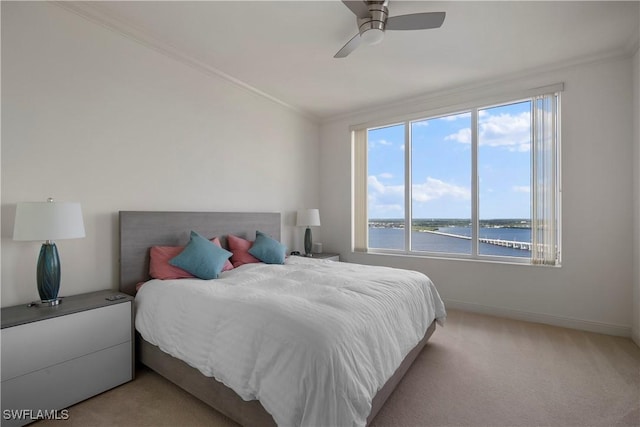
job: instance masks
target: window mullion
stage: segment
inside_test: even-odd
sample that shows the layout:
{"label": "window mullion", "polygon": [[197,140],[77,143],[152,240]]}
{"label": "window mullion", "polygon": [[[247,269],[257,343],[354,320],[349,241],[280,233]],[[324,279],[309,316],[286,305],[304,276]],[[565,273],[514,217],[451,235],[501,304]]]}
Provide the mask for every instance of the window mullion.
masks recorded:
{"label": "window mullion", "polygon": [[407,121],[404,123],[405,163],[405,231],[405,251],[410,252],[412,247],[411,242],[412,218],[412,187],[411,164],[411,123]]}
{"label": "window mullion", "polygon": [[479,244],[478,238],[479,234],[479,205],[478,207],[479,201],[478,164],[478,108],[471,109],[471,148],[472,152],[471,157],[471,196],[472,200],[471,213],[471,241],[472,255],[474,258],[478,256]]}

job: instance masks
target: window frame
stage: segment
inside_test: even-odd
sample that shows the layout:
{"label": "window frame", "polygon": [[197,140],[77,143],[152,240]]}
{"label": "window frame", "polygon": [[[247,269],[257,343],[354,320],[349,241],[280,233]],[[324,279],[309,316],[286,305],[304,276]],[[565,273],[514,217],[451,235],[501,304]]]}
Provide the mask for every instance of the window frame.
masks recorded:
{"label": "window frame", "polygon": [[[353,166],[352,208],[352,252],[446,259],[482,261],[524,265],[561,266],[562,221],[561,212],[562,189],[561,184],[561,124],[560,99],[564,86],[562,82],[552,85],[519,91],[506,92],[500,95],[481,97],[463,104],[444,106],[429,110],[394,117],[388,120],[380,120],[351,126]],[[535,171],[534,156],[534,112],[537,97],[553,94],[556,105],[554,124],[555,128],[555,173],[554,177],[556,212],[556,259],[554,264],[535,262],[533,254],[528,257],[514,257],[479,254],[479,191],[478,158],[479,147],[478,134],[478,111],[525,101],[530,101],[532,105],[531,130],[531,178],[530,182],[532,198],[530,218],[533,222],[534,196],[536,185],[534,178]],[[471,113],[471,254],[412,250],[412,165],[411,128],[413,123],[467,112]],[[405,145],[404,166],[404,249],[369,248],[368,225],[369,221],[367,197],[368,197],[368,130],[403,124]],[[364,135],[363,147],[357,147],[357,131]],[[356,216],[364,214],[364,220]],[[532,244],[534,230],[532,225]],[[364,159],[358,157],[364,155]]]}

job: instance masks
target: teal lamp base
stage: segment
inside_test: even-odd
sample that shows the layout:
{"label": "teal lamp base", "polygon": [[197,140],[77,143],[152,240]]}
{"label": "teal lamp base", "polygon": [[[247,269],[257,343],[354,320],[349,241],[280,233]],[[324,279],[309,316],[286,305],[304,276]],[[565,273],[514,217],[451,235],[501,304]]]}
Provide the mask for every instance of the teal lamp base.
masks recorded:
{"label": "teal lamp base", "polygon": [[56,245],[52,242],[47,242],[42,245],[37,265],[37,286],[39,295],[41,300],[40,304],[51,306],[61,303],[58,295],[60,284],[60,261]]}
{"label": "teal lamp base", "polygon": [[310,257],[312,256],[312,235],[310,227],[307,227],[305,231],[304,242],[304,244],[305,256]]}

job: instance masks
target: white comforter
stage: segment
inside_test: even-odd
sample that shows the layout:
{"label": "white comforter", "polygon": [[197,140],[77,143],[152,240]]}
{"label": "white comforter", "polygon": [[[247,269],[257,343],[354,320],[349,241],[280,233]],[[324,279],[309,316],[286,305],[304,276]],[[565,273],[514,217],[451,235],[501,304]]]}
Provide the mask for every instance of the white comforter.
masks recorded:
{"label": "white comforter", "polygon": [[152,280],[143,285],[136,297],[136,327],[145,340],[230,387],[245,400],[258,399],[280,426],[365,426],[373,397],[395,370],[409,351],[418,343],[433,320],[445,320],[445,308],[433,284],[424,274],[412,271],[295,257],[291,257],[282,265],[248,264],[224,273],[216,280],[185,279],[164,281]]}

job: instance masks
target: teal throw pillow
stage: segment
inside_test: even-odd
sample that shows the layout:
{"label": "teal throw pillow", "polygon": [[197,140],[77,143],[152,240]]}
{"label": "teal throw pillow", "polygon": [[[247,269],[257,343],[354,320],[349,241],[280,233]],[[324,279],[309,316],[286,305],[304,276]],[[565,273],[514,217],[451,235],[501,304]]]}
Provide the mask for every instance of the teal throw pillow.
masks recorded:
{"label": "teal throw pillow", "polygon": [[210,279],[216,279],[222,270],[226,260],[232,255],[232,253],[216,245],[196,232],[191,231],[190,240],[188,244],[182,252],[170,260],[169,264],[182,269],[201,279],[209,280]]}
{"label": "teal throw pillow", "polygon": [[284,264],[286,255],[287,247],[281,243],[265,234],[259,231],[256,231],[256,239],[248,252],[256,258],[265,263],[270,264]]}

